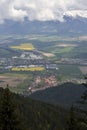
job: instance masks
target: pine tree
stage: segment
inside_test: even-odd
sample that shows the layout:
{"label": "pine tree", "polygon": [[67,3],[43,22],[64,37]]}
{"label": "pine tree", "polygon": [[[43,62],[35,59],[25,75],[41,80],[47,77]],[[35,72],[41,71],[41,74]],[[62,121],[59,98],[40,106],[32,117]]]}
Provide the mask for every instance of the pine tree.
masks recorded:
{"label": "pine tree", "polygon": [[75,113],[73,105],[72,105],[70,109],[70,111],[68,123],[68,128],[66,129],[71,130],[77,130],[77,121],[75,115]]}
{"label": "pine tree", "polygon": [[2,101],[1,105],[0,114],[0,130],[21,130],[20,126],[20,122],[19,119],[17,115],[16,107],[15,107],[12,95],[8,88],[6,88],[3,93]]}

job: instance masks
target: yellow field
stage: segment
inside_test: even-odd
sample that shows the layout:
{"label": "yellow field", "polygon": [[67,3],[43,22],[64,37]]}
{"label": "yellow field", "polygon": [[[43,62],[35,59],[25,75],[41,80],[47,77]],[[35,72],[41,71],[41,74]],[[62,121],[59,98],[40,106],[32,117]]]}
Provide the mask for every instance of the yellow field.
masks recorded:
{"label": "yellow field", "polygon": [[24,68],[20,68],[14,67],[13,66],[12,71],[42,71],[46,69],[43,67],[36,67]]}
{"label": "yellow field", "polygon": [[24,43],[26,44],[22,44],[18,46],[10,46],[10,48],[22,50],[34,50],[35,49],[33,45],[30,43]]}

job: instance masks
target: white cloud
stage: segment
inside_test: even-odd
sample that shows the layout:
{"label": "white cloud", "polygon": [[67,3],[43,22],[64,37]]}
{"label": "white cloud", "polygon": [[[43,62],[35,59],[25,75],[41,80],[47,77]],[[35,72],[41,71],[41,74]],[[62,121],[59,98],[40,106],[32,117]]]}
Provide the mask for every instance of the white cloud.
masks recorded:
{"label": "white cloud", "polygon": [[79,16],[80,17],[87,18],[87,10],[82,11],[80,10],[75,10],[71,11],[67,11],[65,14],[65,15],[70,16],[75,18]]}
{"label": "white cloud", "polygon": [[77,17],[78,16],[87,18],[87,0],[83,1],[84,0],[0,0],[0,23],[1,23],[6,19],[14,20],[19,21],[23,21],[26,16],[29,20],[39,20],[43,21],[48,20],[55,20],[64,21],[64,15],[75,17]]}

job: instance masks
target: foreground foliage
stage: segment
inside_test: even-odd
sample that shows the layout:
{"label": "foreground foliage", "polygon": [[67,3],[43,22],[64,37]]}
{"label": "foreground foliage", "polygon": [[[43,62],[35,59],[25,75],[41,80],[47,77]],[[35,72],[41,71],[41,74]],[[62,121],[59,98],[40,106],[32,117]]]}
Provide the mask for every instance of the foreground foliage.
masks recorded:
{"label": "foreground foliage", "polygon": [[61,108],[52,106],[52,105],[47,104],[40,102],[35,101],[30,99],[27,97],[20,96],[12,93],[6,88],[5,90],[1,89],[0,92],[0,118],[0,130],[33,130],[63,130],[65,127],[65,123],[66,111]]}
{"label": "foreground foliage", "polygon": [[14,103],[13,97],[11,93],[7,87],[3,92],[3,94],[1,98],[2,99],[0,105],[1,105],[0,110],[0,130],[21,130],[22,128],[21,129],[20,125],[21,127],[19,118],[18,113],[18,112]]}
{"label": "foreground foliage", "polygon": [[0,88],[0,130],[87,130],[87,109],[84,108],[87,108],[87,92],[85,92],[82,98],[82,102],[80,102],[80,107],[78,110],[76,109],[72,106],[69,112],[61,108],[62,107],[55,106],[38,101],[33,100],[28,97],[26,97],[19,95],[11,93],[8,88],[4,89],[4,90]]}

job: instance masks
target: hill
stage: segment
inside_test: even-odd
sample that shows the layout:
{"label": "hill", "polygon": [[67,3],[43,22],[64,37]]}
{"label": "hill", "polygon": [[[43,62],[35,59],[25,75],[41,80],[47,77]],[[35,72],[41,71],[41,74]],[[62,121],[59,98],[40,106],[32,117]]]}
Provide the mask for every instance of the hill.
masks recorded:
{"label": "hill", "polygon": [[[18,111],[20,116],[21,121],[21,125],[23,128],[23,130],[64,130],[65,126],[65,120],[67,116],[65,115],[67,115],[65,110],[60,107],[56,107],[52,105],[46,104],[39,101],[31,100],[30,98],[21,96],[22,95],[18,95],[11,93],[11,96],[13,101],[16,105],[17,110],[18,108],[17,113]],[[1,108],[1,102],[2,96],[5,90],[4,91],[1,87],[0,89],[0,110]]]}
{"label": "hill", "polygon": [[46,102],[53,104],[60,105],[64,107],[64,106],[69,107],[73,104],[80,100],[81,96],[84,92],[86,89],[87,88],[82,85],[79,85],[71,83],[67,83],[54,87],[50,88],[40,91],[38,91],[30,95],[31,98],[34,99],[35,99]]}

